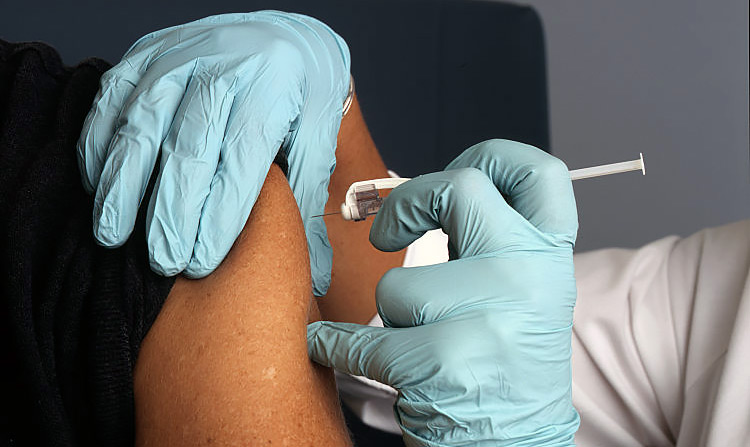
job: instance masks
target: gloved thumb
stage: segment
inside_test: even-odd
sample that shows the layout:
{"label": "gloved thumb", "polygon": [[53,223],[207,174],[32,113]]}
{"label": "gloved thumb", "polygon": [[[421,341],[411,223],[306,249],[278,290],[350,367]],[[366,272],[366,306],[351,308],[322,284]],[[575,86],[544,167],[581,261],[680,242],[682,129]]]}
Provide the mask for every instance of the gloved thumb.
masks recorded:
{"label": "gloved thumb", "polygon": [[326,321],[319,321],[307,325],[307,331],[308,353],[310,358],[318,363],[349,374],[363,376],[391,386],[397,380],[395,368],[390,368],[385,364],[386,360],[400,357],[392,348],[399,350],[403,343],[394,343],[401,334],[402,329],[396,329]]}

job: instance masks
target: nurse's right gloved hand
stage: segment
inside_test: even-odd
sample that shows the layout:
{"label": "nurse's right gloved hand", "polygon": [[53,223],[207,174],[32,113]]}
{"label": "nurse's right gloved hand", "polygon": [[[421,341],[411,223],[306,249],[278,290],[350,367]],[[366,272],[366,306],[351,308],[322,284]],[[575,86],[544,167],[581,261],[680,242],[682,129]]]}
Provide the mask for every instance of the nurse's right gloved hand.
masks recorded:
{"label": "nurse's right gloved hand", "polygon": [[330,280],[331,251],[322,219],[310,217],[322,213],[328,196],[327,187],[335,162],[336,139],[350,82],[349,51],[345,42],[326,25],[311,17],[275,11],[220,15],[154,32],[137,41],[120,62],[102,77],[101,88],[86,119],[78,146],[78,159],[85,189],[96,193],[93,219],[95,237],[104,246],[119,246],[129,238],[150,177],[158,159],[156,186],[148,204],[147,235],[151,267],[164,276],[182,272],[191,277],[204,277],[219,265],[240,233],[255,202],[270,165],[279,150],[289,161],[289,182],[299,206],[308,239],[315,293],[323,296]]}
{"label": "nurse's right gloved hand", "polygon": [[[442,172],[420,176],[392,190],[375,219],[370,236],[372,244],[383,251],[401,250],[430,229],[441,228],[449,235],[450,261],[439,265],[389,270],[379,283],[376,294],[378,309],[386,328],[320,321],[308,325],[308,350],[312,360],[352,374],[365,376],[393,386],[400,392],[394,409],[407,446],[571,446],[580,420],[571,399],[571,332],[576,293],[572,253],[577,231],[577,214],[569,172],[561,161],[535,148],[506,140],[490,140],[468,149]],[[501,196],[501,192],[510,198],[511,207]]]}

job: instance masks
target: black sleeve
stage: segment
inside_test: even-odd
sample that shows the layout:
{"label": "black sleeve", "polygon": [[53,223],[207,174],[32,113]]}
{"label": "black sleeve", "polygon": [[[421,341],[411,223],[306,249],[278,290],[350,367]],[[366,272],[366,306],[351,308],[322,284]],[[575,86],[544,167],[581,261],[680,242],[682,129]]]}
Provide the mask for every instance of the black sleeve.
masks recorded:
{"label": "black sleeve", "polygon": [[132,373],[139,347],[175,281],[155,274],[149,269],[142,214],[127,244],[115,250],[98,247],[92,235],[92,197],[83,192],[76,160],[75,146],[83,122],[97,90],[100,77],[110,66],[102,60],[89,59],[72,68],[63,66],[57,52],[42,43],[9,43],[0,40],[0,445],[84,446],[129,446],[133,445],[134,421]]}

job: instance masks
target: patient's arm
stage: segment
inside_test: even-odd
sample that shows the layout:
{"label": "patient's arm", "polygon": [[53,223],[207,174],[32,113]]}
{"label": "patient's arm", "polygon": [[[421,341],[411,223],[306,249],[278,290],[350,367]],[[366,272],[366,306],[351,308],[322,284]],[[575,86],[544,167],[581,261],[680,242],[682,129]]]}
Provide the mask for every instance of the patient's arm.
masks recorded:
{"label": "patient's arm", "polygon": [[[134,373],[137,445],[258,445],[275,444],[340,446],[350,444],[340,411],[331,371],[307,360],[305,323],[319,318],[317,306],[312,301],[308,257],[299,213],[286,180],[274,165],[242,234],[221,266],[211,276],[197,281],[179,278],[142,345]],[[335,256],[332,283],[327,295],[318,301],[324,319],[365,323],[375,314],[374,287],[384,272],[403,263],[403,253],[380,253],[367,241],[372,220],[353,223],[334,216],[325,220]],[[337,146],[337,167],[331,179],[327,210],[337,210],[350,183],[363,179],[387,177],[387,171],[370,136],[356,99],[342,123]]]}
{"label": "patient's arm", "polygon": [[134,373],[136,408],[136,444],[142,446],[242,445],[344,446],[350,442],[341,414],[331,371],[309,361],[306,346],[306,323],[316,309],[311,301],[311,279],[305,237],[299,212],[287,182],[280,170],[273,165],[245,228],[225,260],[213,274],[201,280],[178,278],[156,321],[143,342]]}

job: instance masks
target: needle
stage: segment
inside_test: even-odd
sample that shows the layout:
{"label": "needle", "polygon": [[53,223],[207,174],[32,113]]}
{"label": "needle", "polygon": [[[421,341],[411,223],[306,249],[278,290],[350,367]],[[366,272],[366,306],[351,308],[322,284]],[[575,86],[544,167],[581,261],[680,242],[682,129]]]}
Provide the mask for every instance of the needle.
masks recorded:
{"label": "needle", "polygon": [[335,215],[342,214],[339,212],[328,212],[330,213],[326,213],[318,215],[311,216],[312,218],[317,217],[322,217],[331,215]]}

